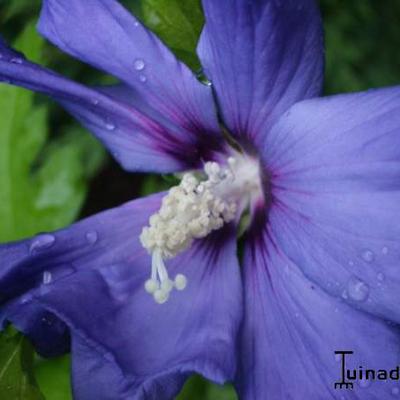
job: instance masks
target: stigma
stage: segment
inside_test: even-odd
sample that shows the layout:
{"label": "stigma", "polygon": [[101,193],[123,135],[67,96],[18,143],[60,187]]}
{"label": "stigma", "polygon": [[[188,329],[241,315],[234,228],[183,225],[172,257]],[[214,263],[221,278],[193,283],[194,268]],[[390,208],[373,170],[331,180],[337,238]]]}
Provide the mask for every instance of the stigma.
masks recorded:
{"label": "stigma", "polygon": [[165,303],[168,299],[172,290],[184,290],[187,284],[187,280],[184,274],[177,274],[172,280],[169,276],[165,261],[173,258],[190,247],[194,240],[204,238],[214,231],[233,221],[238,221],[241,215],[254,199],[261,195],[261,189],[259,169],[257,162],[237,153],[234,157],[230,157],[222,164],[215,162],[205,162],[203,171],[185,173],[179,185],[172,187],[162,201],[161,207],[158,212],[152,215],[149,220],[149,226],[144,227],[140,236],[141,243],[151,256],[151,276],[145,283],[145,290],[154,297],[155,301],[160,304]]}

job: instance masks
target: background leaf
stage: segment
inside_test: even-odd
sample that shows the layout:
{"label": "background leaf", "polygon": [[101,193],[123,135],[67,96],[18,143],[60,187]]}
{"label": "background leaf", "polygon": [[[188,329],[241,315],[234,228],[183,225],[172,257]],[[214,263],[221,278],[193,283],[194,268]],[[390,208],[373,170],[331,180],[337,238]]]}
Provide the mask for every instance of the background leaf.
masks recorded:
{"label": "background leaf", "polygon": [[[201,65],[196,53],[196,47],[204,22],[204,18],[200,0],[141,0],[140,5],[141,17],[144,23],[158,35],[171,49],[176,55],[180,59],[188,65],[192,69],[196,71],[201,70]],[[136,12],[139,7],[136,6]]]}
{"label": "background leaf", "polygon": [[40,388],[47,400],[72,400],[72,396],[70,380],[69,376],[71,360],[69,355],[50,360],[44,359],[38,357],[35,366],[35,375]]}
{"label": "background leaf", "polygon": [[[0,89],[0,219],[0,242],[13,240],[32,235],[42,231],[55,230],[68,224],[76,218],[84,200],[87,188],[86,181],[97,169],[103,160],[104,152],[99,144],[81,128],[75,128],[49,143],[48,120],[48,107],[36,102],[34,93],[26,90],[1,84]],[[29,24],[14,45],[34,61],[40,59],[43,42],[35,32],[33,24]]]}
{"label": "background leaf", "polygon": [[181,393],[177,398],[177,400],[237,400],[238,398],[234,389],[231,385],[225,385],[223,386],[214,384],[206,380],[200,376],[192,376],[186,383]]}
{"label": "background leaf", "polygon": [[6,400],[45,400],[37,386],[32,372],[33,368],[34,351],[31,345],[26,338],[11,328],[9,328],[0,335],[0,398]]}

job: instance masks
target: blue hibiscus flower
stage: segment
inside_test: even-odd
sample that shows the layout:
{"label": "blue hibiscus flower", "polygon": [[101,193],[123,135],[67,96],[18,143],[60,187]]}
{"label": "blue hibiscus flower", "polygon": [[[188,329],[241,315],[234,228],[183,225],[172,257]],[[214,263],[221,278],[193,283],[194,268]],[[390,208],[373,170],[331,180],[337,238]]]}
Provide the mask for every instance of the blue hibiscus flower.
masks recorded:
{"label": "blue hibiscus flower", "polygon": [[[197,51],[210,85],[201,84],[187,67],[176,59],[162,42],[114,0],[44,0],[39,27],[42,34],[67,53],[120,79],[120,85],[90,89],[34,64],[1,42],[0,73],[1,80],[43,93],[55,99],[101,140],[126,170],[164,173],[184,172],[181,183],[167,192],[137,200],[87,219],[65,229],[0,247],[0,294],[2,323],[9,321],[28,335],[42,354],[52,356],[72,349],[74,397],[79,400],[134,399],[173,399],[189,375],[196,372],[216,382],[234,381],[241,399],[337,399],[342,395],[333,388],[340,371],[334,350],[354,350],[353,363],[379,369],[394,367],[399,360],[400,284],[399,256],[400,252],[400,87],[318,99],[323,77],[323,45],[321,21],[317,7],[312,0],[203,0],[206,22]],[[399,390],[386,382],[360,383],[349,395],[353,399],[387,399]],[[246,231],[243,260],[238,260],[236,243],[239,221],[246,212],[250,216]]]}

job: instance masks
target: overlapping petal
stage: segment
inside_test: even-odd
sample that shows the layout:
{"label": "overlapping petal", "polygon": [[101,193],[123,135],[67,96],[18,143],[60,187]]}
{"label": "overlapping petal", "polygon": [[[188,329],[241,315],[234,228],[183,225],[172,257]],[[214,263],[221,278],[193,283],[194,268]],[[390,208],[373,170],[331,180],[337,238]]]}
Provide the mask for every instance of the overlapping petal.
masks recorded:
{"label": "overlapping petal", "polygon": [[308,278],[332,295],[360,309],[395,322],[400,323],[400,247],[399,243],[400,231],[399,219],[400,209],[400,87],[364,92],[302,102],[290,109],[275,127],[265,145],[264,157],[272,178],[272,198],[276,212],[270,216],[270,223],[275,226],[277,243]]}
{"label": "overlapping petal", "polygon": [[106,146],[125,169],[133,171],[145,171],[168,172],[196,167],[201,164],[203,158],[212,159],[222,146],[220,141],[214,136],[210,137],[206,134],[189,133],[159,114],[152,111],[138,99],[133,96],[131,103],[125,96],[119,97],[104,90],[91,89],[68,80],[48,70],[28,61],[20,54],[8,48],[2,40],[0,46],[0,80],[27,88],[48,95],[60,103],[85,126],[95,134]]}
{"label": "overlapping petal", "polygon": [[219,130],[211,89],[200,83],[186,65],[178,61],[166,46],[115,0],[44,0],[39,26],[40,33],[64,51],[98,68],[106,71],[125,82],[137,91],[143,101],[180,127],[192,133],[207,135],[218,134]]}
{"label": "overlapping petal", "polygon": [[323,51],[322,26],[317,6],[313,0],[257,0],[251,1],[243,0],[225,1],[203,0],[206,22],[199,46],[198,51],[206,73],[213,84],[225,123],[233,134],[245,141],[250,140],[260,144],[260,137],[267,135],[272,124],[292,105],[300,100],[320,95],[323,71]]}
{"label": "overlapping petal", "polygon": [[[394,370],[400,362],[400,342],[399,327],[357,309],[326,292],[306,277],[301,270],[303,265],[298,265],[291,259],[287,248],[282,249],[276,235],[279,228],[272,222],[283,215],[276,216],[273,207],[271,224],[259,220],[259,227],[254,231],[246,250],[244,265],[245,293],[245,320],[243,324],[240,355],[241,363],[237,379],[240,398],[244,400],[267,399],[273,400],[290,399],[332,399],[371,400],[392,398],[399,388],[398,382],[389,380],[371,381],[364,378],[353,381],[354,390],[335,389],[334,383],[341,381],[341,358],[335,355],[335,351],[353,351],[354,355],[348,356],[346,367],[351,370],[356,369]],[[289,240],[287,246],[296,250],[301,244]]]}
{"label": "overlapping petal", "polygon": [[[45,329],[61,321],[69,327],[72,338],[74,365],[74,391],[77,400],[92,399],[95,392],[96,399],[135,398],[172,398],[190,373],[199,373],[220,383],[233,378],[235,367],[234,345],[241,314],[242,302],[240,276],[235,250],[235,234],[230,226],[216,233],[208,239],[197,242],[190,249],[167,264],[172,277],[178,273],[184,273],[188,279],[188,287],[182,292],[173,292],[167,304],[159,305],[144,289],[144,283],[150,274],[151,258],[140,244],[138,236],[149,217],[160,206],[160,195],[130,202],[121,207],[95,216],[51,235],[45,234],[29,240],[0,247],[1,267],[0,288],[3,319],[8,319],[31,336],[37,337],[35,329],[40,329],[40,334],[48,338],[52,353],[59,338],[52,329]],[[40,315],[39,310],[48,312],[52,319],[31,321]]]}

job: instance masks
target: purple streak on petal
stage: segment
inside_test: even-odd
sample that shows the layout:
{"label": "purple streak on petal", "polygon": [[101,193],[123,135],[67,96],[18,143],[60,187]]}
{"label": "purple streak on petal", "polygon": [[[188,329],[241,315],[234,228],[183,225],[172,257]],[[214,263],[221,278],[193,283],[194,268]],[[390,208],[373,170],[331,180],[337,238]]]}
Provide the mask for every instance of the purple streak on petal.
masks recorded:
{"label": "purple streak on petal", "polygon": [[169,119],[183,130],[202,135],[219,137],[219,129],[211,89],[199,83],[187,66],[180,63],[163,43],[115,0],[44,0],[39,26],[40,33],[64,51],[82,60],[119,78],[137,91],[142,101]]}
{"label": "purple streak on petal", "polygon": [[273,123],[293,104],[300,100],[320,95],[323,72],[323,46],[321,18],[313,0],[257,0],[251,1],[243,0],[225,1],[203,0],[206,22],[199,46],[198,51],[206,73],[213,83],[225,122],[233,134],[245,141],[260,142],[260,138],[267,135]]}
{"label": "purple streak on petal", "polygon": [[[86,127],[94,133],[106,146],[125,169],[135,171],[171,172],[184,169],[197,167],[202,164],[202,159],[213,159],[216,152],[221,150],[221,143],[214,135],[210,141],[207,135],[188,134],[157,113],[148,114],[146,107],[136,107],[137,101],[131,104],[121,101],[114,96],[105,95],[102,91],[91,89],[63,78],[52,72],[26,60],[18,53],[7,47],[4,42],[0,42],[0,80],[48,95],[60,103]],[[208,148],[205,143],[211,143]]]}
{"label": "purple streak on petal", "polygon": [[[158,195],[129,203],[122,207],[100,214],[53,234],[55,239],[51,246],[31,246],[39,240],[44,243],[43,236],[26,241],[0,246],[1,267],[0,288],[3,317],[12,321],[17,316],[17,325],[35,329],[36,325],[30,314],[32,304],[38,304],[69,326],[74,343],[87,348],[87,354],[76,356],[89,358],[87,364],[75,363],[76,399],[86,399],[79,376],[84,376],[96,385],[111,378],[112,384],[100,399],[117,398],[114,393],[127,393],[140,399],[141,392],[158,393],[163,389],[172,396],[189,373],[199,373],[219,383],[232,379],[236,368],[234,353],[235,340],[241,317],[242,291],[236,250],[234,229],[228,226],[204,240],[195,242],[191,248],[166,264],[172,278],[178,273],[186,274],[188,281],[188,287],[182,292],[174,291],[166,304],[158,305],[144,289],[144,282],[150,276],[151,258],[140,244],[138,237],[149,216],[159,208],[162,196]],[[109,370],[106,361],[112,365],[115,376],[106,379]],[[56,339],[50,332],[46,335],[52,339],[50,345],[53,352]],[[88,232],[96,232],[97,241],[88,238]],[[47,276],[43,282],[45,272],[52,274],[52,280]],[[104,366],[93,371],[92,365]],[[35,332],[28,331],[27,334],[36,337]]]}
{"label": "purple streak on petal", "polygon": [[[340,380],[341,373],[339,361],[333,353],[338,350],[350,350],[355,352],[348,361],[347,368],[357,368],[361,365],[365,368],[390,370],[396,367],[400,360],[400,340],[398,328],[382,320],[354,308],[339,299],[327,293],[316,284],[305,277],[302,271],[302,265],[295,264],[287,254],[287,249],[280,248],[275,233],[275,225],[273,220],[270,224],[265,223],[262,231],[254,232],[246,246],[243,272],[245,284],[245,318],[242,328],[241,348],[240,357],[241,363],[236,381],[240,397],[244,399],[336,399],[341,392],[334,389],[334,383]],[[354,390],[346,392],[352,400],[377,399],[391,399],[391,391],[395,383],[374,381],[370,385],[364,381],[354,384]],[[302,244],[288,240],[287,246],[296,249]],[[272,215],[276,208],[272,207]]]}
{"label": "purple streak on petal", "polygon": [[353,306],[380,317],[400,323],[400,275],[399,260],[400,254],[398,217],[400,212],[400,87],[384,89],[307,101],[294,105],[273,129],[265,144],[264,159],[272,175],[272,195],[276,205],[274,213],[270,213],[270,222],[274,224],[276,241],[307,277],[329,293]]}
{"label": "purple streak on petal", "polygon": [[[226,150],[224,142],[218,135],[210,135],[202,128],[193,126],[190,132],[181,135],[183,140],[177,140],[176,136],[172,135],[164,129],[153,129],[154,144],[153,147],[161,152],[166,153],[175,158],[179,159],[186,168],[197,168],[202,167],[203,161],[208,161],[213,160],[218,161]],[[154,120],[168,125],[167,121],[160,117],[160,114],[143,102],[142,97],[134,90],[128,86],[123,84],[116,84],[118,85],[102,86],[96,88],[103,93],[114,98],[119,102],[135,108],[145,115]]]}

